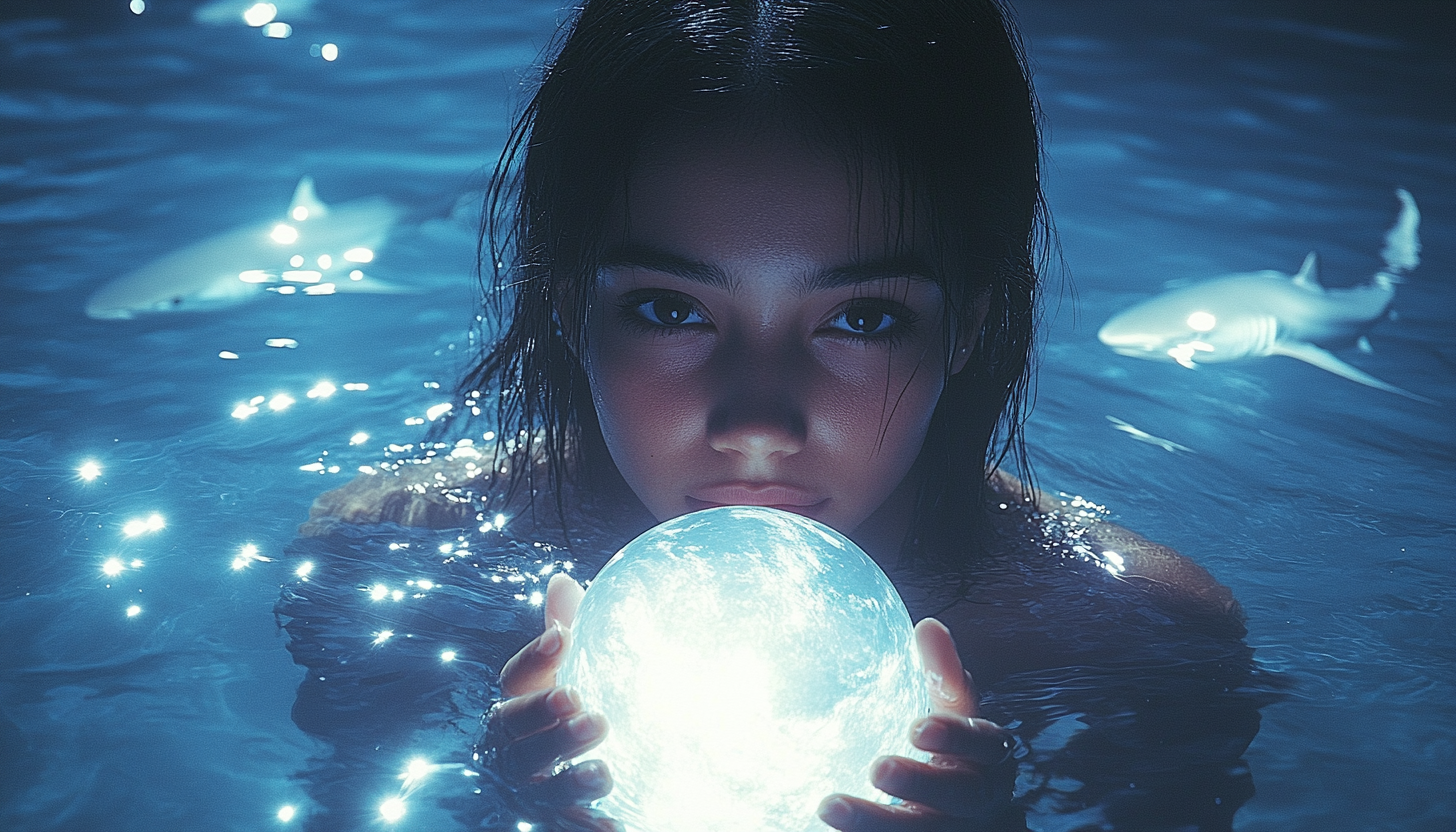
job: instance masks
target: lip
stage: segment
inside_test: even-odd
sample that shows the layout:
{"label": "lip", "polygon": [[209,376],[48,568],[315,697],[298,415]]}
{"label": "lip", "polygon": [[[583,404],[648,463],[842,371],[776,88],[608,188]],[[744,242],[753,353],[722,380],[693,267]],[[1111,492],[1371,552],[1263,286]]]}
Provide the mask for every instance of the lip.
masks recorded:
{"label": "lip", "polygon": [[724,506],[754,506],[769,507],[805,515],[829,500],[822,497],[810,491],[793,486],[773,483],[753,483],[731,482],[712,485],[696,489],[686,497],[687,501],[694,510]]}

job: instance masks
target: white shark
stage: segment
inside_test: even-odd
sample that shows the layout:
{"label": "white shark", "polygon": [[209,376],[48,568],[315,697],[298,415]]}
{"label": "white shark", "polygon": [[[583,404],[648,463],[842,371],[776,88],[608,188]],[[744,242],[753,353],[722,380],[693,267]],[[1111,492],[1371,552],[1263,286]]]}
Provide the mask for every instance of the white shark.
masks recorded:
{"label": "white shark", "polygon": [[1363,333],[1386,316],[1402,275],[1419,265],[1419,212],[1412,196],[1403,189],[1395,191],[1401,203],[1400,216],[1387,234],[1382,255],[1386,265],[1369,283],[1347,289],[1326,289],[1317,281],[1317,254],[1310,252],[1299,271],[1292,276],[1273,270],[1228,275],[1167,291],[1113,316],[1098,332],[1099,340],[1120,354],[1152,360],[1172,360],[1185,367],[1273,355],[1287,355],[1365,385],[1425,402],[1431,401],[1377,379],[1336,357],[1328,348],[1354,344],[1367,353],[1371,348]]}
{"label": "white shark", "polygon": [[95,319],[129,319],[144,313],[215,310],[247,302],[272,291],[282,294],[332,294],[336,292],[398,292],[406,290],[364,274],[361,267],[372,260],[403,212],[399,207],[380,197],[359,199],[331,207],[318,200],[311,176],[299,181],[285,218],[238,228],[181,248],[102,286],[86,301],[85,314]]}

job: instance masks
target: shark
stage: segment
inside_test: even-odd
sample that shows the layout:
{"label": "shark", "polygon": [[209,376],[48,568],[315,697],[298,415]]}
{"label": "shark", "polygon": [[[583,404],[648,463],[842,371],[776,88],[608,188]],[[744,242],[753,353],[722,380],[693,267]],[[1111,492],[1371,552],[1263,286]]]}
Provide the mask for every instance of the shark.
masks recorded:
{"label": "shark", "polygon": [[1373,325],[1390,316],[1397,283],[1420,263],[1419,210],[1412,195],[1406,189],[1396,189],[1401,212],[1386,236],[1382,256],[1385,266],[1366,283],[1345,289],[1329,289],[1319,283],[1317,253],[1311,252],[1294,275],[1274,270],[1232,274],[1174,288],[1113,315],[1098,331],[1098,340],[1119,354],[1151,360],[1170,360],[1190,369],[1203,365],[1276,355],[1289,356],[1363,385],[1428,403],[1432,401],[1383,381],[1338,358],[1329,349],[1352,345],[1367,353],[1372,350],[1365,334]]}
{"label": "shark", "polygon": [[407,290],[365,274],[361,267],[372,261],[402,214],[402,208],[381,197],[370,197],[330,206],[318,199],[313,178],[305,175],[297,184],[285,217],[237,228],[183,247],[101,286],[86,300],[85,313],[93,319],[130,319],[143,314],[182,311],[206,311],[230,307],[262,297],[270,291],[280,294],[332,294],[338,292],[402,292]]}

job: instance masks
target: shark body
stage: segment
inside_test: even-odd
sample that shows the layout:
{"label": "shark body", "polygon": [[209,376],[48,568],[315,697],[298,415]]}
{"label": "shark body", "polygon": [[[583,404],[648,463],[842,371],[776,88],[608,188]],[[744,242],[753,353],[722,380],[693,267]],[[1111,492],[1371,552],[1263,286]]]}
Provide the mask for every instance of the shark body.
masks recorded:
{"label": "shark body", "polygon": [[362,273],[361,265],[371,261],[401,215],[401,208],[378,196],[329,207],[316,197],[312,177],[304,177],[298,184],[285,218],[234,229],[179,249],[102,286],[86,300],[85,313],[94,319],[129,319],[141,314],[177,311],[203,311],[229,307],[261,297],[270,290],[284,294],[331,294],[337,292],[399,292],[400,288]]}
{"label": "shark body", "polygon": [[1318,282],[1316,253],[1311,252],[1295,275],[1272,270],[1228,275],[1168,291],[1112,316],[1097,333],[1100,341],[1120,354],[1152,360],[1171,360],[1187,367],[1274,355],[1290,356],[1364,385],[1423,401],[1430,401],[1380,380],[1334,356],[1328,349],[1355,344],[1369,352],[1365,331],[1387,316],[1401,276],[1419,264],[1419,210],[1408,191],[1397,190],[1402,212],[1388,233],[1382,254],[1386,266],[1367,283],[1346,289],[1326,289]]}

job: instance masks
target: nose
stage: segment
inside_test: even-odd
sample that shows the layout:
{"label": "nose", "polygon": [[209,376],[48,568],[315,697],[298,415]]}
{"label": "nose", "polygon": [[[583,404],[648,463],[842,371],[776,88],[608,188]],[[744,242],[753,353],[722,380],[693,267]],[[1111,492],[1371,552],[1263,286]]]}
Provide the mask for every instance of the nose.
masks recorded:
{"label": "nose", "polygon": [[709,415],[707,432],[710,446],[718,452],[737,456],[749,469],[742,472],[749,477],[772,477],[771,465],[803,450],[807,435],[807,424],[802,403],[803,385],[795,385],[790,368],[783,366],[786,362],[743,361],[741,353],[737,358],[724,356],[725,370],[716,403]]}

